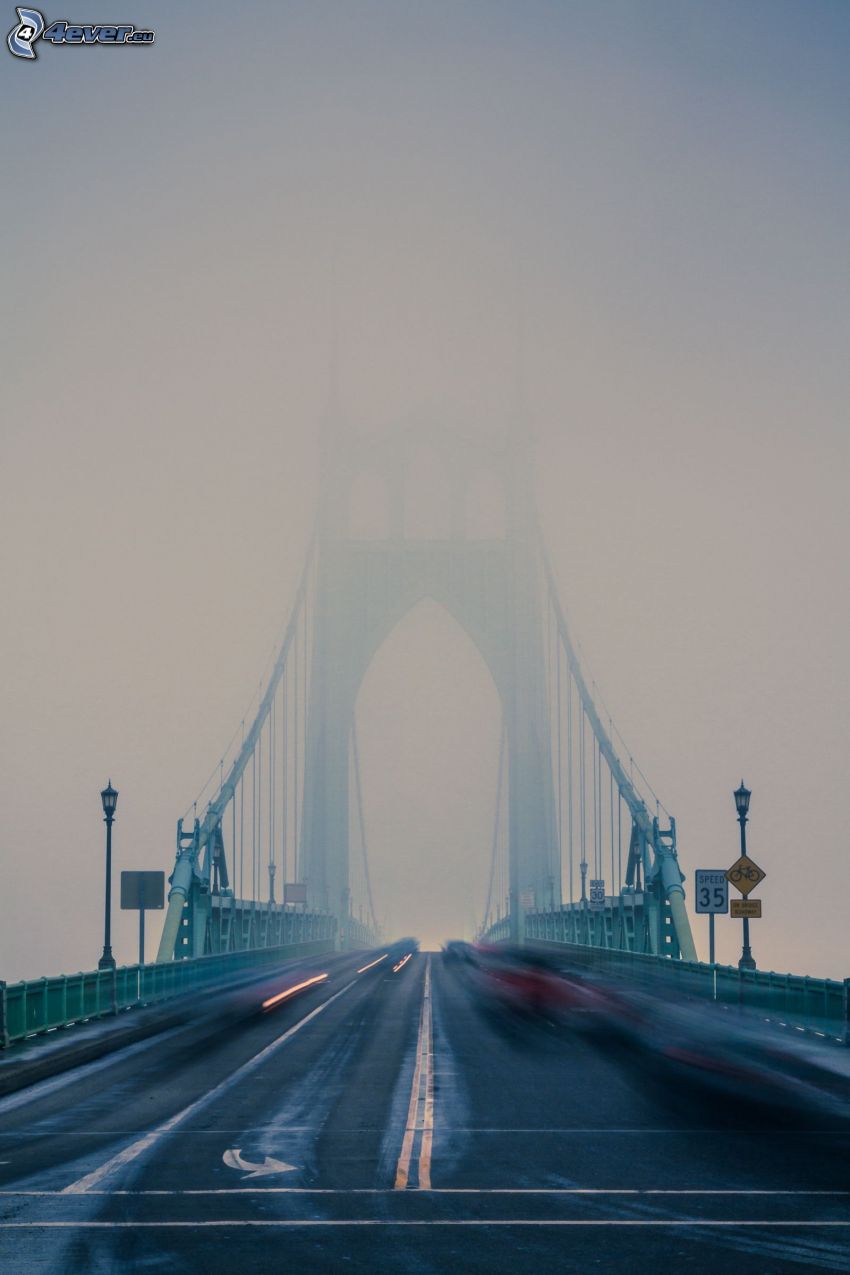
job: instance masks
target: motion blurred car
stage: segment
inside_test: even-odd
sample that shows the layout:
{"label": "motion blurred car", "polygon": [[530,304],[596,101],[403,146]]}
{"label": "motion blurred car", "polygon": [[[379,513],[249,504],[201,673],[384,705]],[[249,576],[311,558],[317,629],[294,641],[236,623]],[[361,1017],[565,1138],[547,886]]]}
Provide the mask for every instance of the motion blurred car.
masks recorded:
{"label": "motion blurred car", "polygon": [[822,1117],[842,1125],[850,1124],[850,1058],[847,1051],[834,1044],[809,1044],[792,1031],[745,1014],[731,1013],[713,1005],[693,1003],[659,1007],[644,1023],[639,1045],[667,1077],[683,1082],[692,1092],[727,1099],[736,1111],[746,1110],[755,1114],[784,1112],[788,1116]]}
{"label": "motion blurred car", "polygon": [[737,1119],[743,1110],[753,1116],[782,1113],[789,1118],[823,1119],[842,1127],[850,1125],[850,1052],[835,1043],[815,1043],[790,1027],[767,1022],[759,1016],[697,998],[632,987],[624,980],[607,980],[597,988],[605,1003],[600,1016],[600,1041],[615,1042],[622,1047],[621,1056],[642,1071],[650,1082],[659,1083],[684,1101],[710,1104],[715,1113],[725,1111]]}
{"label": "motion blurred car", "polygon": [[443,961],[449,964],[457,963],[475,964],[475,955],[472,945],[462,940],[449,940],[442,946]]}
{"label": "motion blurred car", "polygon": [[474,983],[485,1006],[528,1018],[541,1018],[567,1026],[574,1030],[597,1032],[608,1029],[628,1012],[628,1007],[619,1005],[608,989],[578,974],[561,970],[555,960],[539,949],[501,945],[478,945],[473,951],[475,974]]}

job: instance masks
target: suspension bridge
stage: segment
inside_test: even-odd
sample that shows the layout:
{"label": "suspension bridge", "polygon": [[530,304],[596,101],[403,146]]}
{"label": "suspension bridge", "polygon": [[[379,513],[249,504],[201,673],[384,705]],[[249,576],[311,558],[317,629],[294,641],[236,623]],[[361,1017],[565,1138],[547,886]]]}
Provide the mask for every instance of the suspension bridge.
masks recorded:
{"label": "suspension bridge", "polygon": [[[564,1272],[668,1262],[673,1243],[690,1270],[850,1270],[846,1049],[850,984],[708,965],[695,959],[675,824],[625,745],[583,665],[537,524],[530,457],[516,433],[477,442],[434,431],[435,480],[444,522],[438,534],[422,535],[414,495],[422,477],[413,435],[357,440],[329,427],[323,433],[319,511],[290,616],[253,707],[177,824],[176,852],[157,960],[0,987],[0,1266],[14,1272],[274,1269],[510,1272],[535,1261]],[[440,604],[473,641],[499,693],[502,723],[488,875],[482,882],[477,943],[452,943],[443,954],[420,953],[415,940],[379,932],[370,870],[355,706],[364,674],[393,628],[425,597]],[[471,496],[489,492],[480,518]]]}
{"label": "suspension bridge", "polygon": [[[244,723],[177,830],[177,853],[158,961],[279,945],[292,933],[332,927],[338,947],[373,945],[378,937],[364,823],[355,706],[359,686],[375,654],[396,624],[426,596],[440,604],[469,635],[489,670],[501,701],[503,722],[490,872],[480,934],[519,942],[555,911],[570,942],[692,960],[696,958],[678,860],[675,819],[667,813],[600,706],[583,672],[538,529],[529,455],[518,434],[474,442],[436,431],[432,440],[447,518],[444,536],[425,538],[409,535],[407,494],[416,487],[420,439],[403,434],[364,443],[330,430],[323,441],[324,472],[318,520],[287,626],[252,720]],[[352,534],[352,500],[365,485],[379,513],[368,539]],[[484,481],[492,494],[489,526],[471,529],[471,500]]]}

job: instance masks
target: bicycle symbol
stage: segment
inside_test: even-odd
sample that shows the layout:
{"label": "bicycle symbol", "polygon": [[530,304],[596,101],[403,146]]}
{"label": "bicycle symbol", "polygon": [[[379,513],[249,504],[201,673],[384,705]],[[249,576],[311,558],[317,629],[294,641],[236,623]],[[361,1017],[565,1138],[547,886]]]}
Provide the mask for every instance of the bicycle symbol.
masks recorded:
{"label": "bicycle symbol", "polygon": [[728,879],[734,884],[736,884],[743,880],[758,884],[761,879],[761,875],[760,870],[754,867],[749,868],[748,867],[731,869],[728,875]]}

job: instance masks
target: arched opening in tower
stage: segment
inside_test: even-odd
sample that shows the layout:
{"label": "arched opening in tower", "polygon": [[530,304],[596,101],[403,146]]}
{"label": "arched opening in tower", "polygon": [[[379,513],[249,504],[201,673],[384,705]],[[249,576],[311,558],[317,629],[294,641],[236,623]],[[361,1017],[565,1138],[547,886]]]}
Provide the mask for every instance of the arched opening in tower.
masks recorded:
{"label": "arched opening in tower", "polygon": [[[469,636],[441,606],[428,599],[419,602],[394,628],[375,656],[361,685],[356,706],[365,826],[376,914],[387,936],[415,935],[425,948],[437,948],[446,938],[472,936],[481,919],[487,892],[495,811],[502,706],[489,670]],[[356,819],[352,819],[352,891],[356,895],[358,866]]]}

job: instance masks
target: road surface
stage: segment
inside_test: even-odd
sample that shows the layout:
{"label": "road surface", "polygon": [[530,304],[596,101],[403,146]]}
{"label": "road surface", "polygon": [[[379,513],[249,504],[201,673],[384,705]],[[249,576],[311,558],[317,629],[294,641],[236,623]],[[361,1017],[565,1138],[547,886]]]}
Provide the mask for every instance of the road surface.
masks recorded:
{"label": "road surface", "polygon": [[844,1131],[752,1118],[749,1110],[677,1093],[623,1051],[608,1051],[547,1022],[495,1014],[482,1002],[463,967],[418,952],[402,965],[379,952],[326,958],[301,971],[310,985],[245,1021],[179,1028],[0,1101],[0,1269],[5,1275],[140,1272],[326,1271],[377,1272],[649,1271],[674,1264],[677,1271],[799,1275],[803,1271],[850,1271],[850,1137]]}

